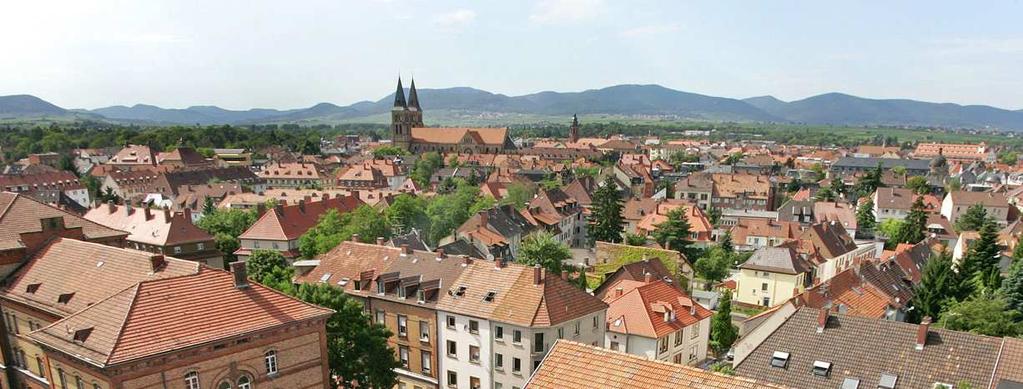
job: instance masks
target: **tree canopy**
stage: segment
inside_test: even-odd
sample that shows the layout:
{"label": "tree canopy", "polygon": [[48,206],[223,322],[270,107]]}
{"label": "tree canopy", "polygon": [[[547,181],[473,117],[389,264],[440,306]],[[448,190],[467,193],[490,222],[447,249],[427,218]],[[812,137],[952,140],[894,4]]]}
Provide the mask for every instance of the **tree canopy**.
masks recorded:
{"label": "tree canopy", "polygon": [[591,241],[621,242],[624,224],[623,213],[623,202],[618,193],[617,187],[613,178],[609,176],[594,192],[592,198],[589,232]]}
{"label": "tree canopy", "polygon": [[690,232],[691,226],[686,215],[686,209],[683,207],[677,207],[667,212],[665,221],[659,224],[655,225],[655,229],[651,234],[654,240],[663,247],[678,251],[685,253],[691,243],[690,238]]}
{"label": "tree canopy", "polygon": [[560,274],[565,267],[565,261],[571,259],[571,253],[568,246],[558,241],[550,232],[544,230],[540,230],[529,234],[523,240],[519,249],[517,262],[531,266],[536,265],[540,265],[548,271],[554,274]]}

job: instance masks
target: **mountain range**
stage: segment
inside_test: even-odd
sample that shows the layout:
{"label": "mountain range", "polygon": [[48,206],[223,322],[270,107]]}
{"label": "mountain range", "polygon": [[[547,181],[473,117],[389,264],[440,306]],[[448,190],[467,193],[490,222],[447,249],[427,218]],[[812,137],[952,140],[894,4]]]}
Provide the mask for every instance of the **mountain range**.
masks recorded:
{"label": "mountain range", "polygon": [[[609,117],[614,119],[717,121],[857,126],[882,125],[1015,130],[1023,132],[1023,110],[1014,111],[988,106],[925,102],[905,99],[872,99],[837,93],[829,93],[789,102],[768,96],[739,99],[709,96],[675,90],[656,85],[619,85],[580,92],[542,92],[519,96],[509,96],[466,87],[418,90],[428,124],[496,125],[517,123],[564,122],[569,115],[578,114],[584,117]],[[0,120],[31,118],[75,118],[161,125],[294,123],[301,124],[329,124],[351,122],[382,123],[388,122],[394,94],[379,99],[341,106],[325,102],[306,108],[284,110],[268,109],[229,110],[213,106],[194,106],[182,109],[163,108],[150,105],[114,106],[89,110],[62,108],[31,95],[0,96]]]}

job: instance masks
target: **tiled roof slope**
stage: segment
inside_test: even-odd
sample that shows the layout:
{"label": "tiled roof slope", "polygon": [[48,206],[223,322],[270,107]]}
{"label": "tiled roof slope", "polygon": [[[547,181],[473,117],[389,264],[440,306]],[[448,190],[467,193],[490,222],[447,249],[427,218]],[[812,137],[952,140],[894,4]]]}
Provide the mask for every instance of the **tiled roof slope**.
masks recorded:
{"label": "tiled roof slope", "polygon": [[[988,387],[1003,339],[930,327],[924,347],[920,350],[915,347],[919,325],[893,321],[872,319],[839,314],[829,316],[824,331],[817,332],[819,310],[801,306],[747,357],[735,367],[737,375],[802,388],[838,388],[846,377],[859,379],[862,387],[876,387],[882,374],[898,375],[896,388],[931,388],[937,382],[955,385],[964,380],[979,388]],[[814,361],[831,362],[830,375],[825,377],[811,374]],[[770,362],[775,351],[789,353],[787,368],[773,367]]]}
{"label": "tiled roof slope", "polygon": [[[235,287],[233,275],[225,271],[204,268],[197,274],[138,283],[96,304],[32,334],[33,339],[71,355],[75,355],[101,367],[130,361],[307,320],[329,316],[334,311],[303,302],[258,284],[252,284],[243,288]],[[84,341],[73,339],[80,330],[91,331]]]}
{"label": "tiled roof slope", "polygon": [[788,274],[794,275],[809,271],[811,266],[792,248],[787,246],[779,246],[777,247],[763,247],[755,251],[751,257],[739,267],[742,269],[749,269]]}
{"label": "tiled roof slope", "polygon": [[526,389],[589,389],[594,388],[617,389],[701,389],[784,388],[781,386],[760,382],[747,378],[731,376],[702,370],[689,366],[646,359],[639,356],[613,351],[564,340],[558,340],[526,385]]}
{"label": "tiled roof slope", "polygon": [[127,240],[159,246],[167,246],[188,243],[213,241],[213,236],[194,225],[191,220],[185,218],[184,214],[167,211],[106,204],[89,210],[84,216],[88,220],[113,228],[130,232]]}
{"label": "tiled roof slope", "polygon": [[[153,271],[152,259],[161,257],[156,254],[130,249],[117,248],[96,243],[60,238],[41,250],[13,275],[8,280],[8,285],[2,292],[2,297],[63,316],[74,313],[123,290],[141,281],[192,274],[199,271],[200,265],[195,262],[163,257],[157,270]],[[66,303],[57,302],[60,296],[72,294]],[[36,285],[31,293],[28,285]]]}
{"label": "tiled roof slope", "polygon": [[[1004,338],[1001,353],[992,383],[992,386],[1002,389],[1003,382],[1006,388],[1017,388],[1023,385],[1023,339],[1013,338]],[[1013,384],[1018,386],[1009,386]]]}
{"label": "tiled roof slope", "polygon": [[342,213],[352,211],[364,203],[355,196],[350,195],[327,198],[320,201],[304,202],[300,205],[294,205],[280,206],[268,209],[254,224],[238,238],[245,239],[278,240],[293,240],[298,238],[317,223],[321,215],[331,209],[335,209]]}
{"label": "tiled roof slope", "polygon": [[473,137],[476,142],[480,144],[502,146],[507,138],[508,128],[411,128],[411,137],[414,141],[427,143],[448,144],[457,144],[462,142],[463,138],[467,135]]}
{"label": "tiled roof slope", "polygon": [[19,247],[23,245],[19,242],[21,233],[32,232],[40,232],[42,228],[40,219],[58,217],[63,217],[65,228],[72,228],[81,227],[85,238],[89,240],[128,235],[127,232],[116,230],[88,220],[57,208],[44,204],[27,196],[9,192],[1,192],[0,197],[0,247]]}

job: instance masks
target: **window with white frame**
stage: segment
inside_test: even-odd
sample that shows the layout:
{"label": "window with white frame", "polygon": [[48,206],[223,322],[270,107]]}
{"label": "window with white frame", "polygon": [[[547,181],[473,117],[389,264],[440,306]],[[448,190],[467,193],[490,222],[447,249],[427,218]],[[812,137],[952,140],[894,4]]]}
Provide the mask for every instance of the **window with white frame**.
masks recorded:
{"label": "window with white frame", "polygon": [[264,357],[265,361],[265,365],[266,371],[268,375],[273,375],[278,373],[278,364],[276,351],[270,350],[265,352]]}
{"label": "window with white frame", "polygon": [[250,389],[252,388],[251,381],[253,380],[246,375],[242,375],[238,380],[237,385],[237,389]]}
{"label": "window with white frame", "polygon": [[200,389],[200,385],[199,376],[197,372],[193,371],[188,373],[184,376],[185,384],[185,389]]}
{"label": "window with white frame", "polygon": [[407,322],[407,317],[403,315],[399,315],[397,320],[398,324],[398,335],[401,337],[407,337],[408,333]]}

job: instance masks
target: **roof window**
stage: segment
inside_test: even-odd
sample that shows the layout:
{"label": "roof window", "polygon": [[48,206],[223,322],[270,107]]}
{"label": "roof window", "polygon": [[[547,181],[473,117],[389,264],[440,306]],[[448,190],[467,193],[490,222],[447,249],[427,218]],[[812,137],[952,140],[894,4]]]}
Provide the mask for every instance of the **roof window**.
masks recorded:
{"label": "roof window", "polygon": [[829,375],[831,367],[831,363],[822,361],[814,361],[812,371],[814,375],[819,376],[827,377]]}
{"label": "roof window", "polygon": [[859,383],[859,379],[853,378],[845,378],[842,384],[841,389],[858,389]]}
{"label": "roof window", "polygon": [[888,373],[882,373],[878,386],[879,389],[894,389],[896,385],[898,377],[896,375]]}
{"label": "roof window", "polygon": [[63,304],[67,304],[71,299],[74,295],[73,291],[72,293],[68,293],[62,294],[58,296],[58,303]]}
{"label": "roof window", "polygon": [[770,363],[772,367],[782,368],[786,368],[789,357],[789,353],[779,351],[775,351],[772,356]]}

